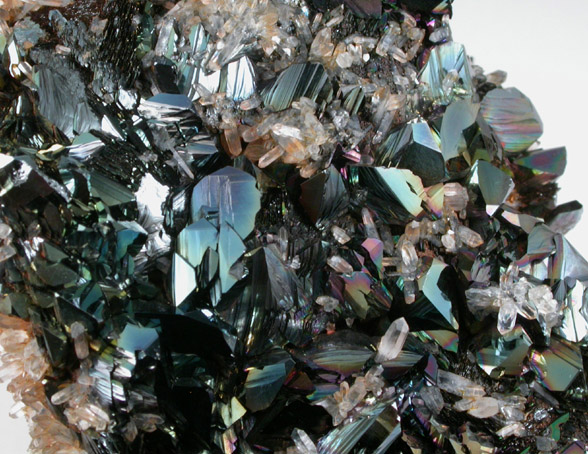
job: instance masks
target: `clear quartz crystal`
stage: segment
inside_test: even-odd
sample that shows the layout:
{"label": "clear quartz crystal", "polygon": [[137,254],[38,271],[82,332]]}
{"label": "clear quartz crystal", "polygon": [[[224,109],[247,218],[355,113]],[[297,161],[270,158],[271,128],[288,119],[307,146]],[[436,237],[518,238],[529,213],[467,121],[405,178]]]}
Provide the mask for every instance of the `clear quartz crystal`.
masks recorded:
{"label": "clear quartz crystal", "polygon": [[506,438],[514,435],[518,437],[524,436],[526,435],[526,431],[523,425],[518,422],[513,422],[515,423],[508,424],[497,431],[496,433],[499,437]]}
{"label": "clear quartz crystal", "polygon": [[538,436],[536,438],[536,446],[539,451],[547,452],[551,452],[557,448],[557,442],[552,438],[550,437]]}
{"label": "clear quartz crystal", "polygon": [[457,242],[455,232],[451,231],[453,230],[449,230],[441,237],[441,241],[443,245],[447,250],[449,252],[455,252],[457,249]]}
{"label": "clear quartz crystal", "polygon": [[438,370],[438,380],[437,384],[439,388],[454,395],[466,397],[481,397],[485,395],[485,391],[483,387],[462,376],[443,370]]}
{"label": "clear quartz crystal", "polygon": [[[524,420],[525,416],[522,410],[513,406],[502,405],[500,409],[501,412],[507,421],[511,422]],[[523,408],[524,410],[524,405]]]}
{"label": "clear quartz crystal", "polygon": [[464,398],[454,404],[454,409],[457,411],[461,412],[470,410],[474,405],[475,400],[472,398]]}
{"label": "clear quartz crystal", "polygon": [[89,354],[89,347],[88,340],[86,334],[86,330],[85,326],[81,323],[76,321],[71,325],[70,329],[72,338],[74,342],[74,347],[77,357],[81,360],[87,358]]}
{"label": "clear quartz crystal", "polygon": [[164,423],[164,419],[160,416],[156,414],[146,413],[139,413],[134,416],[135,423],[139,429],[145,432],[154,432],[157,428],[157,426]]}
{"label": "clear quartz crystal", "polygon": [[433,414],[438,415],[444,407],[445,403],[442,394],[437,386],[430,386],[426,387],[423,387],[420,392],[421,397],[425,403],[427,407]]}
{"label": "clear quartz crystal", "polygon": [[377,396],[381,393],[386,383],[381,377],[384,370],[381,365],[375,365],[377,366],[372,366],[365,376],[365,385],[367,390]]}
{"label": "clear quartz crystal", "polygon": [[442,82],[442,87],[443,91],[446,95],[450,95],[452,91],[459,79],[459,74],[456,69],[450,69],[445,76]]}
{"label": "clear quartz crystal", "polygon": [[331,231],[336,241],[341,244],[345,244],[351,240],[351,237],[341,228],[337,226],[332,226]]}
{"label": "clear quartz crystal", "polygon": [[405,230],[405,235],[407,240],[414,244],[417,244],[419,240],[421,235],[421,231],[420,224],[418,221],[412,221],[406,225]]}
{"label": "clear quartz crystal", "polygon": [[258,162],[258,168],[265,168],[278,159],[284,154],[284,149],[279,146],[276,146],[269,151],[260,158]]}
{"label": "clear quartz crystal", "polygon": [[12,245],[8,244],[0,246],[0,263],[1,263],[7,260],[12,257],[16,254],[16,251]]}
{"label": "clear quartz crystal", "polygon": [[418,262],[418,256],[415,248],[413,244],[409,241],[405,240],[402,243],[400,247],[401,256],[404,267],[408,273],[416,270]]}
{"label": "clear quartz crystal", "polygon": [[339,409],[340,413],[344,414],[348,413],[360,403],[362,402],[367,393],[367,390],[365,386],[365,381],[363,377],[358,377],[345,395],[343,399],[339,405]]}
{"label": "clear quartz crystal", "polygon": [[0,222],[0,240],[4,240],[8,239],[8,238],[12,232],[12,229],[6,224]]}
{"label": "clear quartz crystal", "polygon": [[353,267],[344,259],[338,255],[334,255],[327,259],[327,264],[336,271],[341,273],[348,274],[353,273]]}
{"label": "clear quartz crystal", "polygon": [[275,123],[277,124],[272,125],[271,130],[273,135],[283,137],[289,137],[294,138],[299,140],[303,140],[302,131],[298,128],[288,125],[280,123]]}
{"label": "clear quartz crystal", "polygon": [[444,192],[444,205],[452,211],[459,212],[466,208],[469,198],[467,190],[463,186],[458,183],[448,183],[443,186]]}
{"label": "clear quartz crystal", "polygon": [[378,345],[375,361],[381,363],[395,359],[399,354],[403,347],[409,332],[409,326],[404,318],[399,318],[392,323],[388,328],[386,332],[382,337]]}
{"label": "clear quartz crystal", "polygon": [[483,289],[472,288],[465,291],[470,310],[476,314],[485,314],[489,312],[498,312],[498,319],[497,326],[500,333],[505,335],[515,327],[517,313],[530,320],[537,319],[545,335],[549,336],[552,328],[558,326],[561,322],[561,305],[553,296],[551,289],[546,285],[533,285],[524,278],[518,276],[519,271],[517,265],[511,264],[501,276],[499,286],[493,285]]}
{"label": "clear quartz crystal", "polygon": [[487,82],[494,84],[498,86],[503,84],[506,80],[507,79],[507,75],[506,71],[498,70],[493,72],[486,75]]}
{"label": "clear quartz crystal", "polygon": [[364,207],[361,211],[362,217],[362,221],[366,231],[366,237],[371,238],[380,239],[376,225],[371,212],[369,209]]}
{"label": "clear quartz crystal", "polygon": [[492,397],[479,397],[474,400],[472,406],[468,410],[468,414],[475,417],[480,418],[488,418],[496,415],[499,411],[499,404],[498,400]]}
{"label": "clear quartz crystal", "polygon": [[343,52],[336,57],[336,62],[338,66],[344,69],[349,68],[353,65],[354,61],[353,57],[352,56],[349,52]]}
{"label": "clear quartz crystal", "polygon": [[315,57],[324,58],[328,57],[332,55],[335,47],[331,40],[331,27],[325,27],[318,32],[315,37],[311,45],[310,50],[310,55]]}
{"label": "clear quartz crystal", "polygon": [[247,127],[242,129],[241,134],[242,139],[246,142],[250,143],[255,141],[259,139],[258,128],[257,126],[250,126],[252,127]]}
{"label": "clear quartz crystal", "polygon": [[416,300],[417,285],[415,281],[409,279],[405,279],[404,284],[403,292],[406,304],[411,304],[415,302]]}
{"label": "clear quartz crystal", "polygon": [[291,435],[292,439],[295,444],[295,448],[289,448],[286,454],[319,454],[316,446],[305,431],[295,428]]}
{"label": "clear quartz crystal", "polygon": [[456,234],[459,240],[465,244],[469,247],[474,248],[481,246],[484,242],[482,238],[478,233],[471,229],[463,225],[459,225],[456,230]]}
{"label": "clear quartz crystal", "polygon": [[72,398],[79,392],[77,384],[71,384],[54,393],[51,397],[51,402],[55,405],[61,405],[67,402]]}
{"label": "clear quartz crystal", "polygon": [[511,331],[515,326],[518,308],[517,307],[512,299],[508,298],[507,301],[503,302],[499,310],[497,327],[499,332],[503,335]]}
{"label": "clear quartz crystal", "polygon": [[130,442],[134,441],[138,434],[138,430],[133,420],[131,419],[122,429],[122,433],[126,440]]}
{"label": "clear quartz crystal", "polygon": [[322,306],[325,312],[331,312],[335,310],[339,305],[339,301],[335,298],[330,296],[320,296],[316,299],[316,303],[321,306]]}
{"label": "clear quartz crystal", "polygon": [[262,101],[260,97],[258,96],[253,96],[243,101],[242,101],[239,106],[240,109],[244,111],[248,111],[256,108],[260,106]]}

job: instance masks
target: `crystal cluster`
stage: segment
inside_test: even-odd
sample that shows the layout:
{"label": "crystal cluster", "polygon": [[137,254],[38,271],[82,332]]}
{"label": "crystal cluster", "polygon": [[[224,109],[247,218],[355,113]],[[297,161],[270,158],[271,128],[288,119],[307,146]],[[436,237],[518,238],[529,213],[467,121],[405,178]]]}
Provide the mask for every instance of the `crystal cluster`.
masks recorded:
{"label": "crystal cluster", "polygon": [[556,205],[557,180],[566,166],[565,148],[540,149],[542,123],[530,100],[516,89],[504,87],[506,73],[485,74],[450,35],[450,0],[195,0],[169,1],[93,0],[29,2],[0,0],[0,308],[1,379],[8,381],[19,411],[30,420],[33,453],[367,454],[372,453],[577,453],[585,451],[588,422],[586,375],[588,263],[565,238],[583,211],[578,202]]}
{"label": "crystal cluster", "polygon": [[525,277],[518,278],[518,269],[516,265],[510,264],[505,274],[501,276],[499,286],[491,285],[485,288],[471,288],[466,291],[466,295],[470,309],[473,313],[482,313],[494,311],[498,312],[497,330],[503,335],[509,332],[514,328],[518,314],[530,320],[537,319],[545,335],[549,337],[553,327],[559,326],[562,309],[561,305],[553,296],[551,289],[548,285],[531,285]]}
{"label": "crystal cluster", "polygon": [[50,373],[50,366],[43,351],[39,346],[35,337],[32,323],[0,313],[0,382],[7,384],[7,389],[15,396],[16,403],[10,411],[11,417],[24,416],[29,421],[31,428],[30,434],[32,439],[29,449],[30,454],[83,454],[84,452],[75,433],[68,428],[54,413],[46,401],[43,383],[43,378]]}

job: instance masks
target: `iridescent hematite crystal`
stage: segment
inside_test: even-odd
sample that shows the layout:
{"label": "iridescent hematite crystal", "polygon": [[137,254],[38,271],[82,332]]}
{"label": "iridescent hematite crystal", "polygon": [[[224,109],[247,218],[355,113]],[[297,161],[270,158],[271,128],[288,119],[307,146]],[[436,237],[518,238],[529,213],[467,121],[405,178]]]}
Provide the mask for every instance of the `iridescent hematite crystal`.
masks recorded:
{"label": "iridescent hematite crystal", "polygon": [[537,112],[529,99],[515,88],[498,88],[488,92],[481,103],[480,112],[483,117],[497,135],[505,151],[510,152],[524,151],[543,134],[543,125]]}
{"label": "iridescent hematite crystal", "polygon": [[457,97],[467,98],[472,96],[472,86],[469,62],[463,45],[452,42],[440,45],[434,48],[425,66],[419,76],[421,83],[425,85],[425,96],[430,99],[441,104],[448,104]]}
{"label": "iridescent hematite crystal", "polygon": [[260,208],[260,194],[256,187],[256,182],[254,177],[242,171],[232,167],[226,167],[206,177],[197,184],[192,194],[191,212],[193,223],[205,216],[204,210],[210,211],[213,216],[215,211],[219,214],[215,224],[219,226],[225,223],[229,224],[242,239],[246,238],[253,229],[256,214]]}

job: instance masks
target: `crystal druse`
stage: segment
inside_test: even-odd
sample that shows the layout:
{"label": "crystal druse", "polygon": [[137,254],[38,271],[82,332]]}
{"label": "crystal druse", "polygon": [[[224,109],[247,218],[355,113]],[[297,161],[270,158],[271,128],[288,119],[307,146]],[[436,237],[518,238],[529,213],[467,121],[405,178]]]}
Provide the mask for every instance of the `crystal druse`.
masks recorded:
{"label": "crystal druse", "polygon": [[28,418],[32,453],[58,454],[163,453],[193,454],[585,453],[587,433],[588,263],[564,237],[583,213],[579,202],[556,205],[557,180],[566,168],[566,149],[540,149],[543,124],[530,100],[517,89],[505,87],[505,72],[485,73],[452,38],[449,22],[453,4],[448,0],[0,0],[0,377],[16,400],[10,413]]}

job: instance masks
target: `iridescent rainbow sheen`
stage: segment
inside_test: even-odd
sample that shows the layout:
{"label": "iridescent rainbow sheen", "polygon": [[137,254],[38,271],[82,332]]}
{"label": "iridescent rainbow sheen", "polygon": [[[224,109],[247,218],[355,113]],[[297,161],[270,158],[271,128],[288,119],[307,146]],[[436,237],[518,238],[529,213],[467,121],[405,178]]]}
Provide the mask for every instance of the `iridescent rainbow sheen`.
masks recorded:
{"label": "iridescent rainbow sheen", "polygon": [[578,345],[569,343],[565,341],[556,339],[552,339],[550,347],[541,351],[537,350],[533,350],[530,356],[531,367],[537,374],[540,382],[550,391],[566,391],[570,385],[583,369],[582,358]]}
{"label": "iridescent rainbow sheen", "polygon": [[483,118],[490,126],[498,138],[505,151],[510,152],[517,152],[526,150],[531,145],[540,138],[543,132],[543,124],[538,114],[530,100],[516,88],[496,88],[485,95],[480,107],[480,112]]}
{"label": "iridescent rainbow sheen", "polygon": [[513,376],[518,375],[522,372],[522,365],[532,343],[530,338],[521,326],[517,325],[513,330],[502,336],[495,330],[492,337],[484,347],[477,352],[476,357],[479,366],[490,376],[496,378],[502,374]]}

